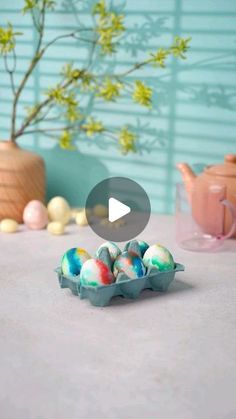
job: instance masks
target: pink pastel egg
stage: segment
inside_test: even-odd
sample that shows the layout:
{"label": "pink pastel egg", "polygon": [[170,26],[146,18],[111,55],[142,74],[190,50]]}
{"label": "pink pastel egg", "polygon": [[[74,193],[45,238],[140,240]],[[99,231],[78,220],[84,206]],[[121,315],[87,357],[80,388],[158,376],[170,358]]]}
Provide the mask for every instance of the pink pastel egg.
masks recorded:
{"label": "pink pastel egg", "polygon": [[48,223],[48,216],[46,207],[41,202],[37,200],[33,200],[28,203],[25,208],[23,214],[23,220],[26,226],[30,229],[35,230],[39,230],[45,228]]}

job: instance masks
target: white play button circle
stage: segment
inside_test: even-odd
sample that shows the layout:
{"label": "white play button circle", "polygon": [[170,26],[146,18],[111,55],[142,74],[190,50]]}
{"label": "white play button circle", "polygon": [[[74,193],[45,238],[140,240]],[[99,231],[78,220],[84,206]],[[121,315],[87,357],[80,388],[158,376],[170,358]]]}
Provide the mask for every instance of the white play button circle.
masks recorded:
{"label": "white play button circle", "polygon": [[[146,192],[139,184],[128,178],[120,177],[111,177],[100,182],[89,192],[86,202],[86,215],[89,225],[94,232],[101,237],[106,240],[117,242],[128,241],[140,234],[147,225],[150,216],[151,206]],[[102,219],[94,213],[94,208],[98,205],[105,207],[105,215]],[[119,222],[120,218],[123,222]]]}
{"label": "white play button circle", "polygon": [[108,218],[109,222],[113,222],[123,217],[131,212],[131,208],[120,201],[116,199],[111,197],[110,199],[109,197],[108,214]]}

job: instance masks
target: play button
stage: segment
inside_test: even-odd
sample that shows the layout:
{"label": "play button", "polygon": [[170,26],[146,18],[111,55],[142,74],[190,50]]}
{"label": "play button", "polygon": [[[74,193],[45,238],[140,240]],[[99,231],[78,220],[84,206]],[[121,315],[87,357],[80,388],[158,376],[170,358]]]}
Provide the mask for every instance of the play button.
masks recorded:
{"label": "play button", "polygon": [[146,192],[139,184],[128,178],[120,177],[112,177],[104,180],[96,185],[89,194],[86,203],[86,215],[90,226],[95,233],[106,240],[117,242],[124,241],[128,241],[134,238],[141,233],[149,221],[151,208],[149,199]]}
{"label": "play button", "polygon": [[131,211],[130,207],[124,204],[116,199],[111,197],[109,200],[108,218],[109,222],[113,222],[118,220],[131,212]]}

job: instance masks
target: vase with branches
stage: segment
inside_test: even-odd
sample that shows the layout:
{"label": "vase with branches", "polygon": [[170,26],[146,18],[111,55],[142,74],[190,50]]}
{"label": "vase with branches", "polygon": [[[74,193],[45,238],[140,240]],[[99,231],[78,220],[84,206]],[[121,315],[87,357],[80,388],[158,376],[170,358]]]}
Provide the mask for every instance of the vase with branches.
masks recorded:
{"label": "vase with branches", "polygon": [[[92,97],[94,101],[101,100],[112,103],[118,101],[124,94],[129,95],[130,100],[149,109],[153,106],[152,100],[153,90],[141,78],[130,82],[129,75],[147,66],[154,66],[164,70],[170,56],[182,59],[186,59],[186,53],[189,47],[190,38],[175,37],[171,45],[167,48],[160,47],[148,54],[144,60],[136,63],[121,73],[96,71],[94,64],[98,51],[101,58],[119,53],[119,42],[126,31],[125,22],[125,16],[113,8],[103,0],[93,3],[91,25],[86,26],[82,24],[69,32],[58,35],[51,39],[45,39],[45,33],[47,22],[47,13],[52,13],[57,3],[53,0],[24,0],[22,11],[23,15],[31,14],[33,29],[37,39],[36,46],[27,68],[20,81],[16,84],[17,61],[16,42],[24,34],[14,29],[10,22],[0,29],[0,54],[4,61],[5,69],[9,76],[12,95],[11,128],[9,143],[14,146],[22,136],[39,133],[56,139],[61,147],[67,149],[74,149],[79,133],[89,137],[100,135],[109,137],[117,146],[123,154],[136,151],[136,144],[137,136],[128,124],[117,129],[111,129],[93,115],[89,115],[81,104],[82,96]],[[27,108],[24,119],[18,124],[18,111],[23,92],[36,68],[53,46],[64,39],[69,39],[74,42],[86,44],[89,50],[89,58],[86,65],[79,67],[74,65],[72,61],[64,64],[56,83],[41,94],[39,101]]]}

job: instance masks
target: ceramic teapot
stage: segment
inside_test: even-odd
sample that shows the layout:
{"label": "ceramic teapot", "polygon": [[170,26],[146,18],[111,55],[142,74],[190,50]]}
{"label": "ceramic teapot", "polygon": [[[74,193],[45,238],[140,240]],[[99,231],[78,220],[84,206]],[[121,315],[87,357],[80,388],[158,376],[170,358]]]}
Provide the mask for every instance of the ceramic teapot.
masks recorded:
{"label": "ceramic teapot", "polygon": [[187,163],[178,163],[176,167],[180,170],[186,190],[189,202],[192,209],[192,216],[206,234],[216,235],[230,235],[236,237],[235,225],[236,203],[236,154],[227,154],[224,163],[215,165],[207,166],[201,174],[197,176]]}

